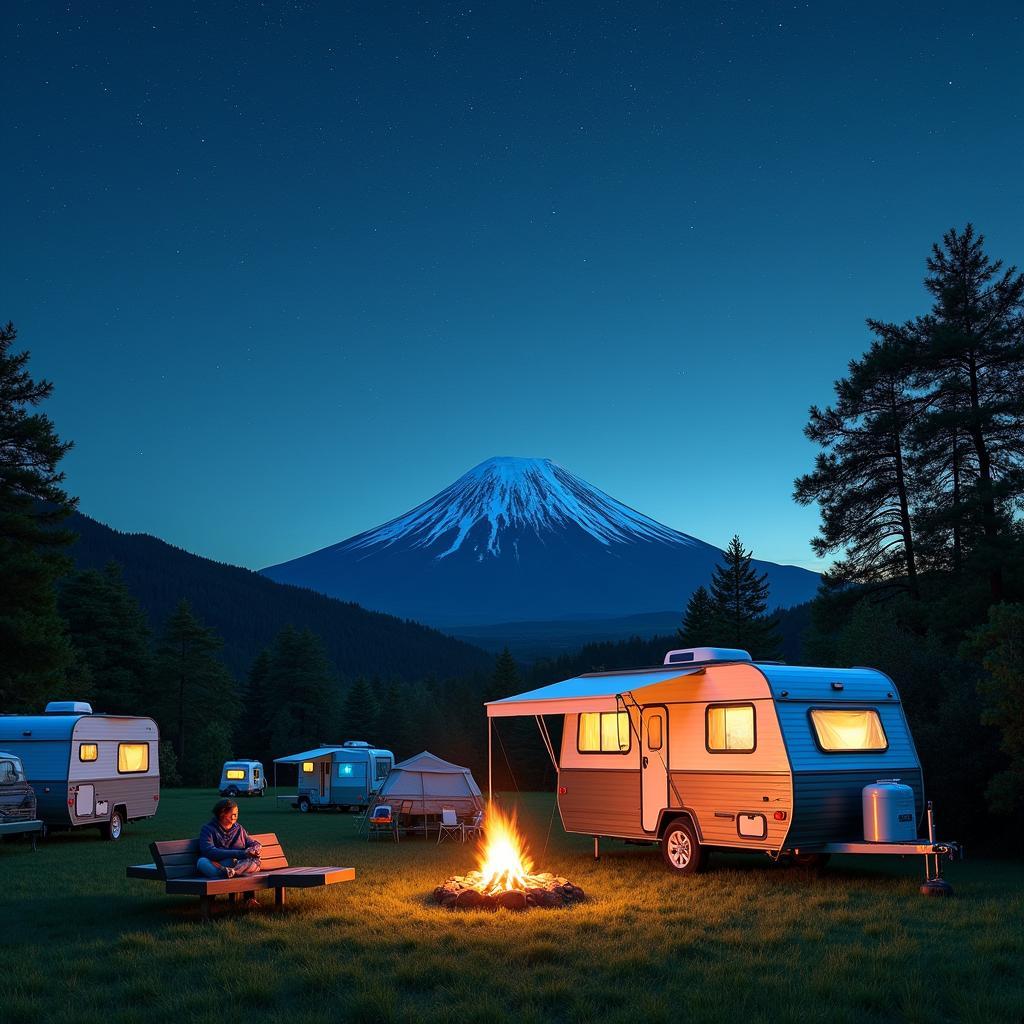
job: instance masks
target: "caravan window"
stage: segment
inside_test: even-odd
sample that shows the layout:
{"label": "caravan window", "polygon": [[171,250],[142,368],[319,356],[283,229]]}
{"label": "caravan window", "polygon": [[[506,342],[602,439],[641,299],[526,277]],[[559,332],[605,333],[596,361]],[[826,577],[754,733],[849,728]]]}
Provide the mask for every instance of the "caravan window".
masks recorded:
{"label": "caravan window", "polygon": [[0,785],[13,785],[19,782],[24,782],[25,778],[20,761],[8,758],[0,760]]}
{"label": "caravan window", "polygon": [[310,774],[314,772],[314,762],[310,761],[306,761],[302,763],[302,772],[305,773]]}
{"label": "caravan window", "polygon": [[118,743],[118,774],[146,773],[149,769],[149,743]]}
{"label": "caravan window", "polygon": [[241,769],[228,769],[225,773],[227,780],[244,780],[246,777],[245,771]]}
{"label": "caravan window", "polygon": [[98,758],[98,745],[94,743],[81,743],[79,747],[79,758],[81,762],[95,762]]}
{"label": "caravan window", "polygon": [[753,703],[740,705],[708,705],[706,712],[706,749],[712,753],[726,752],[735,753],[752,753],[756,746],[756,731],[755,712]]}
{"label": "caravan window", "polygon": [[377,781],[382,781],[387,779],[391,769],[391,762],[386,758],[375,759],[376,773],[375,777]]}
{"label": "caravan window", "polygon": [[876,752],[888,750],[887,739],[877,711],[873,709],[840,710],[836,709],[811,709],[809,713],[817,745],[822,752],[833,753]]}
{"label": "caravan window", "polygon": [[577,750],[581,753],[628,753],[631,747],[631,738],[628,714],[624,712],[592,713],[579,714]]}

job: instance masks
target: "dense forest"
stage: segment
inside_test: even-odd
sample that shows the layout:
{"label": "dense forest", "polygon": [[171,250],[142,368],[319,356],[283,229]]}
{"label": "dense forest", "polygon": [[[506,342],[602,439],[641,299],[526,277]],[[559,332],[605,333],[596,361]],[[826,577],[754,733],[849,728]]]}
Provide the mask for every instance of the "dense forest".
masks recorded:
{"label": "dense forest", "polygon": [[[984,239],[969,226],[948,232],[927,259],[928,310],[902,325],[868,319],[869,346],[835,385],[835,402],[827,408],[811,407],[805,435],[820,448],[814,466],[795,481],[794,500],[819,507],[822,528],[811,544],[819,556],[834,559],[815,602],[771,615],[767,582],[751,568],[751,553],[736,536],[712,576],[681,609],[677,636],[588,645],[577,653],[522,667],[506,651],[496,659],[430,630],[190,555],[152,538],[118,534],[76,513],[76,500],[64,491],[59,463],[70,447],[39,407],[53,390],[49,381],[33,381],[11,324],[0,335],[0,711],[35,710],[54,694],[91,699],[105,710],[153,714],[161,725],[163,781],[213,786],[223,760],[234,755],[270,759],[324,742],[364,738],[404,758],[424,748],[471,767],[485,783],[487,732],[482,702],[588,671],[658,664],[670,646],[722,646],[748,649],[755,657],[833,666],[872,665],[890,674],[900,690],[944,832],[979,846],[1017,838],[1024,801],[1024,464],[1024,276],[985,254]],[[532,722],[502,720],[495,733],[495,784],[500,787],[550,788],[554,774]]]}

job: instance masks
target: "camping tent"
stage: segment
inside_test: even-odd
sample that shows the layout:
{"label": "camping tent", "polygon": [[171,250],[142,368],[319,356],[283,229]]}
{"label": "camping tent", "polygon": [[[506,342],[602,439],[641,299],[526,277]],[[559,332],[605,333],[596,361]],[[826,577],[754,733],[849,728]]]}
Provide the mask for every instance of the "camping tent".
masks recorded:
{"label": "camping tent", "polygon": [[418,815],[440,815],[442,808],[451,808],[462,814],[470,814],[483,807],[482,794],[469,769],[453,764],[426,751],[395,765],[378,793],[378,802],[390,804],[394,809],[404,801],[413,801],[411,813]]}

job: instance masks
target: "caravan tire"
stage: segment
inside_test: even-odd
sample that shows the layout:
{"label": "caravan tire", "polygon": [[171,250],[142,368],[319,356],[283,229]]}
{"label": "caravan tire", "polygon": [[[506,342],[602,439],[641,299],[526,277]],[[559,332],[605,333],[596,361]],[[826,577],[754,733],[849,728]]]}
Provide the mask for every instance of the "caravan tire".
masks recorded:
{"label": "caravan tire", "polygon": [[308,798],[304,796],[299,799],[298,804],[298,808],[301,813],[309,813],[312,809],[312,805]]}
{"label": "caravan tire", "polygon": [[109,841],[118,841],[123,833],[124,823],[124,818],[122,808],[115,808],[108,822],[101,826],[101,834],[103,838]]}
{"label": "caravan tire", "polygon": [[236,786],[230,786],[226,789],[225,794],[227,797],[234,798],[238,796],[238,790]]}
{"label": "caravan tire", "polygon": [[661,841],[662,856],[669,869],[678,874],[685,875],[694,874],[702,871],[705,863],[705,852],[698,841],[695,829],[688,819],[676,818],[667,826]]}

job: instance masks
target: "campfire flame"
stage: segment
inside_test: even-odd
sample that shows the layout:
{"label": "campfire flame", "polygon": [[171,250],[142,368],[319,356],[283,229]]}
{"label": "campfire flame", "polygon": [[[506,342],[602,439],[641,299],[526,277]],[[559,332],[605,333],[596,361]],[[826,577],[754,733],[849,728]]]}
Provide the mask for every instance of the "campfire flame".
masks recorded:
{"label": "campfire flame", "polygon": [[515,816],[505,816],[491,804],[486,815],[486,844],[480,859],[480,872],[482,879],[476,887],[488,896],[515,889],[524,890],[529,886],[533,864],[525,852],[524,843],[517,830]]}

